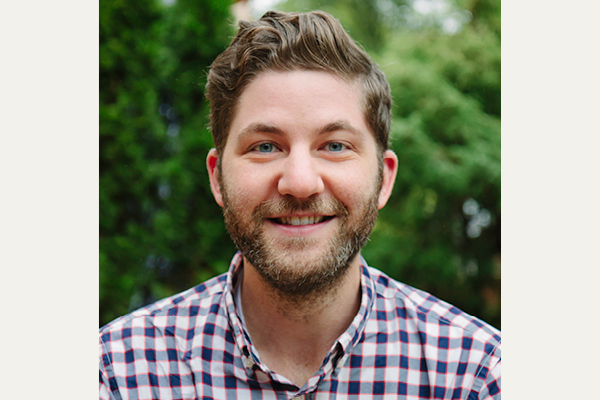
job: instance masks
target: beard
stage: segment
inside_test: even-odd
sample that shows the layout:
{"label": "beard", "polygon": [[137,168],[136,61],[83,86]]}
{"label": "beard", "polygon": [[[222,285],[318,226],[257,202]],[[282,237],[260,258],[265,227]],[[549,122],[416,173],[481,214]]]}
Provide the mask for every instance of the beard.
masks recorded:
{"label": "beard", "polygon": [[[223,210],[226,227],[233,241],[242,254],[257,271],[265,283],[269,285],[280,298],[299,304],[323,296],[339,286],[349,267],[367,241],[377,217],[378,189],[364,196],[352,213],[345,204],[334,198],[325,200],[317,195],[306,199],[298,199],[289,195],[263,202],[249,216],[243,211],[247,208],[241,198],[230,191],[225,183],[221,182],[221,190],[224,205]],[[321,239],[303,237],[274,237],[265,235],[264,224],[268,215],[285,215],[300,211],[324,215],[334,215],[338,220],[337,229],[324,246]],[[381,178],[376,184],[374,190],[381,187]],[[308,252],[317,247],[322,247],[319,252]]]}

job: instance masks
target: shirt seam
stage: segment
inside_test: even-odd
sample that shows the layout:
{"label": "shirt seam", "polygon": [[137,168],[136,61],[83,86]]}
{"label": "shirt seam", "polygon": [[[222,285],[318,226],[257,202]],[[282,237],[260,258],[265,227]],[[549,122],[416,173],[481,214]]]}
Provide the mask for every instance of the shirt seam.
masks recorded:
{"label": "shirt seam", "polygon": [[[398,301],[400,301],[404,304],[409,303],[414,307],[415,311],[424,314],[426,318],[430,318],[441,324],[445,324],[452,327],[459,329],[464,332],[468,332],[472,337],[484,343],[494,344],[494,349],[502,343],[495,338],[496,333],[486,332],[486,334],[482,334],[479,329],[475,329],[469,326],[465,327],[459,325],[445,317],[430,309],[427,309],[418,304],[405,293],[402,288],[394,286],[395,291],[394,298]],[[378,283],[374,281],[375,289],[377,296],[386,299],[386,297],[377,290]],[[475,316],[470,316],[473,320],[477,320]],[[388,277],[391,282],[393,280]],[[419,289],[413,288],[415,290]],[[438,299],[436,300],[443,301]]]}
{"label": "shirt seam", "polygon": [[[213,293],[209,293],[205,291],[201,293],[196,292],[190,296],[202,295],[197,297],[186,299],[177,303],[173,303],[167,304],[163,307],[150,311],[143,308],[137,310],[125,316],[116,319],[100,328],[100,334],[102,335],[122,328],[126,324],[130,323],[139,319],[150,318],[151,320],[160,313],[167,312],[172,309],[183,308],[192,306],[192,302],[196,300],[201,301],[219,296],[223,296],[225,292],[224,287]],[[174,294],[172,297],[180,296],[182,294]],[[134,314],[139,311],[139,314]],[[154,323],[151,324],[155,327]],[[191,290],[196,289],[194,288],[190,289]]]}
{"label": "shirt seam", "polygon": [[[118,386],[113,390],[110,385],[111,375],[114,379],[114,371],[112,365],[112,357],[109,356],[110,352],[106,344],[101,337],[99,338],[103,353],[101,358],[102,360],[102,365],[103,369],[100,370],[103,375],[107,378],[108,388],[109,392],[115,397],[115,400],[121,400],[122,398],[119,391]],[[104,356],[106,356],[107,362],[104,361]]]}
{"label": "shirt seam", "polygon": [[[484,384],[492,369],[492,367],[489,363],[492,359],[500,345],[499,342],[493,349],[490,353],[486,353],[479,364],[474,377],[473,383],[469,389],[469,395],[472,393],[479,395]],[[484,365],[487,365],[487,373],[480,377],[480,374],[484,367]],[[500,358],[498,356],[498,360],[494,366],[499,362],[500,362]]]}

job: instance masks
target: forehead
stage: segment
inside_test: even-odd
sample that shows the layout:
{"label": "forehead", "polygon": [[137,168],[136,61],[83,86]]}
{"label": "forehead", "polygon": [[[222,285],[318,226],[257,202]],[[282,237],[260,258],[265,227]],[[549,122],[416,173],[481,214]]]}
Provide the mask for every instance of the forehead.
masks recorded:
{"label": "forehead", "polygon": [[362,99],[361,85],[357,82],[348,82],[330,73],[318,71],[307,71],[298,70],[285,72],[264,72],[258,75],[254,79],[244,90],[238,101],[236,112],[231,124],[228,137],[234,136],[243,131],[246,126],[253,124],[275,125],[284,131],[297,132],[304,130],[317,130],[321,127],[336,121],[345,121],[357,130],[366,133],[370,133],[366,119]]}

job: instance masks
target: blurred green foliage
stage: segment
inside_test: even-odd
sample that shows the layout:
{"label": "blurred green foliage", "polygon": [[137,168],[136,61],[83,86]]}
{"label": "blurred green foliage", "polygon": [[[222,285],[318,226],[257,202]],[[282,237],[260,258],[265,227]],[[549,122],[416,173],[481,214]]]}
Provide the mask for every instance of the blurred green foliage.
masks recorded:
{"label": "blurred green foliage", "polygon": [[222,221],[220,208],[214,201],[208,184],[205,159],[212,142],[207,126],[207,106],[204,99],[205,72],[213,59],[227,46],[233,31],[227,2],[180,0],[168,7],[156,0],[101,0],[100,8],[100,325],[104,324],[118,316],[153,301],[191,286],[227,269],[230,256],[235,250],[228,237]]}
{"label": "blurred green foliage", "polygon": [[[363,254],[369,263],[399,280],[429,292],[500,328],[500,0],[405,1],[401,0],[287,0],[275,8],[290,11],[320,9],[332,13],[381,66],[390,81],[394,103],[391,145],[400,160],[395,189],[388,204],[383,210]],[[101,0],[100,11],[100,325],[148,303],[190,287],[226,270],[235,250],[225,230],[220,209],[214,201],[208,184],[205,158],[213,142],[207,129],[207,106],[202,95],[208,64],[225,48],[235,32],[227,1],[179,0],[169,6],[153,0]]]}

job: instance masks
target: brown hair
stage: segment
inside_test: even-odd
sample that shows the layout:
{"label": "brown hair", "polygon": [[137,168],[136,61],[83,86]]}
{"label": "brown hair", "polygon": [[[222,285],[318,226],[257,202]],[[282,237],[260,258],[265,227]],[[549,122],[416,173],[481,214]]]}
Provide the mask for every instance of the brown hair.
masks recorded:
{"label": "brown hair", "polygon": [[206,87],[207,97],[210,103],[210,122],[213,139],[217,150],[221,155],[226,143],[228,132],[236,111],[237,102],[243,91],[253,78],[261,72],[270,71],[311,70],[330,72],[348,82],[358,81],[363,89],[363,105],[368,123],[382,154],[388,147],[390,124],[391,94],[388,81],[382,71],[345,31],[337,19],[322,11],[306,13],[288,13],[271,11],[266,13],[260,20],[253,22],[241,21],[239,30],[228,48],[216,58],[211,66]]}

